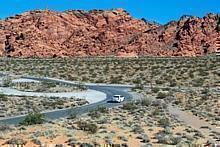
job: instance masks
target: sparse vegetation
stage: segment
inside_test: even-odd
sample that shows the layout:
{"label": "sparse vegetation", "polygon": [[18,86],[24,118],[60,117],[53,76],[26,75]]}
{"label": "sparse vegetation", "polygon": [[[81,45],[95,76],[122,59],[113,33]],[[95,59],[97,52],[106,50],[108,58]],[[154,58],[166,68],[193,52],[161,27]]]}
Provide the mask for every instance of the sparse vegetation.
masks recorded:
{"label": "sparse vegetation", "polygon": [[[87,82],[110,83],[119,83],[132,84],[137,85],[137,88],[143,89],[142,85],[150,85],[153,87],[160,85],[177,86],[203,86],[214,85],[214,83],[219,77],[217,70],[220,65],[220,58],[216,57],[182,58],[155,58],[151,57],[135,58],[112,58],[79,58],[37,59],[13,59],[7,60],[8,65],[4,63],[6,59],[0,59],[0,70],[6,72],[13,72],[17,74],[27,74],[35,76],[41,76],[54,77],[62,79],[77,81]],[[83,88],[85,87],[80,83],[79,86]],[[46,69],[48,70],[41,70]]]}
{"label": "sparse vegetation", "polygon": [[134,102],[130,102],[123,104],[123,105],[122,109],[129,110],[131,111],[137,109],[137,107]]}
{"label": "sparse vegetation", "polygon": [[18,115],[27,114],[30,112],[41,111],[58,109],[69,108],[74,108],[74,107],[83,105],[88,103],[89,102],[84,99],[71,98],[53,97],[40,97],[20,96],[7,96],[3,94],[0,94],[1,108],[1,112],[0,117],[11,116]]}
{"label": "sparse vegetation", "polygon": [[94,134],[95,133],[98,131],[98,128],[96,124],[84,122],[83,121],[79,121],[77,124],[77,125],[80,130],[87,131]]}
{"label": "sparse vegetation", "polygon": [[[114,58],[74,58],[70,59],[65,58],[61,59],[11,59],[6,66],[3,58],[0,62],[0,69],[3,71],[8,71],[16,73],[25,74],[24,73],[36,76],[45,76],[76,81],[104,83],[123,83],[136,85],[134,90],[144,95],[143,97],[134,101],[126,103],[121,106],[116,107],[109,110],[104,107],[100,107],[79,118],[74,113],[67,119],[58,120],[55,122],[40,125],[49,127],[54,126],[59,126],[58,130],[62,130],[64,136],[67,136],[68,144],[75,145],[81,141],[87,141],[92,144],[101,140],[112,144],[115,140],[119,140],[119,143],[133,141],[140,146],[144,144],[169,145],[173,145],[180,146],[185,143],[203,143],[207,141],[203,134],[204,133],[187,126],[168,113],[168,104],[176,105],[183,110],[200,118],[215,126],[219,125],[219,94],[216,94],[213,89],[217,87],[216,81],[220,79],[219,69],[220,65],[220,57],[182,58],[126,58],[122,59]],[[52,109],[65,105],[65,107],[71,106],[66,104],[67,100],[61,100],[55,97],[54,101],[48,100],[41,100],[39,106],[37,102],[36,105],[41,110],[41,103]],[[25,105],[15,109],[22,112],[27,107],[36,103],[30,100],[25,100]],[[34,118],[29,116],[26,124],[36,123]],[[0,95],[0,99],[10,102],[11,98],[7,95],[7,99]],[[217,133],[207,134],[217,140]],[[75,106],[78,104],[73,103],[70,105]],[[41,70],[46,68],[49,70]],[[142,88],[145,86],[150,88]],[[120,135],[116,134],[120,131]],[[89,134],[90,137],[85,136]]]}

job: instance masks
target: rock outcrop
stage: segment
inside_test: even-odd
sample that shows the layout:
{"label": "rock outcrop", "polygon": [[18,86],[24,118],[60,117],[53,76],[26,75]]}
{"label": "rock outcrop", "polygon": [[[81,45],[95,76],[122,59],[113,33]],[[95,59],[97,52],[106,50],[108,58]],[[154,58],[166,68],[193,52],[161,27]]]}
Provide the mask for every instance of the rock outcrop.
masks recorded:
{"label": "rock outcrop", "polygon": [[177,21],[172,21],[163,26],[156,23],[146,21],[145,19],[138,20],[133,18],[124,9],[117,9],[108,11],[98,10],[87,11],[77,10],[62,12],[56,12],[45,10],[37,10],[28,12],[0,21],[0,56],[27,57],[40,57],[93,56],[141,56],[145,55],[162,56],[199,56],[214,52],[216,50],[215,41],[220,36],[218,22],[219,17],[218,15],[210,14],[202,18],[190,16],[183,16]]}

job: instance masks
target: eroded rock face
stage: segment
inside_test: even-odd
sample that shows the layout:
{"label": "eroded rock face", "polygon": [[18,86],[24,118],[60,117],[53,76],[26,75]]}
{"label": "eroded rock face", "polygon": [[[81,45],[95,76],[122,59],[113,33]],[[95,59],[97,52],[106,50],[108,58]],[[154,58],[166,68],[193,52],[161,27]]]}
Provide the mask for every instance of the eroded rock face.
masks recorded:
{"label": "eroded rock face", "polygon": [[184,16],[178,21],[172,21],[165,25],[161,25],[149,22],[144,19],[140,20],[134,19],[123,9],[110,10],[112,11],[95,10],[87,12],[80,10],[76,10],[64,12],[43,11],[39,10],[28,12],[5,19],[7,20],[0,21],[0,56],[29,57],[54,57],[77,56],[108,56],[112,55],[119,56],[140,56],[144,55],[165,56],[199,56],[214,52],[216,48],[215,42],[220,35],[217,28],[218,16],[213,14],[209,14],[203,18],[199,18],[191,16]]}

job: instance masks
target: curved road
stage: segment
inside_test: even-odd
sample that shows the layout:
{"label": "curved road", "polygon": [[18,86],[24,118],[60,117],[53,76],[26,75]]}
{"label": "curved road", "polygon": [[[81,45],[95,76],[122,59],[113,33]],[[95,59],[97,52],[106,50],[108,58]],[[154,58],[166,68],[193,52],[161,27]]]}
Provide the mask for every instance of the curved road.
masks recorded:
{"label": "curved road", "polygon": [[[51,111],[43,112],[45,115],[47,119],[57,119],[70,116],[71,114],[78,115],[85,113],[86,113],[99,107],[105,107],[109,108],[120,105],[122,104],[118,103],[113,103],[109,102],[111,99],[113,95],[118,94],[125,96],[125,102],[131,100],[132,98],[131,94],[128,93],[128,89],[129,89],[134,86],[121,85],[93,84],[86,84],[86,86],[90,89],[95,90],[106,93],[106,99],[102,101],[95,103],[78,107],[64,109],[60,109]],[[188,125],[191,126],[196,129],[200,130],[202,134],[204,134],[206,138],[213,139],[207,134],[209,134],[213,131],[220,133],[220,128],[215,127],[217,126],[212,126],[206,122],[193,115],[183,111],[178,108],[173,106],[170,103],[168,109],[170,114],[174,116],[177,119],[184,122]],[[14,124],[16,125],[20,123],[25,117],[25,115],[20,115],[22,116],[17,116],[4,118],[0,118],[0,123],[7,124]],[[23,76],[22,78],[31,79],[41,81],[48,81],[72,85],[79,84],[75,82],[74,82],[56,79],[50,78],[39,78],[27,76]],[[205,125],[209,127],[208,131],[200,128]],[[220,92],[220,91],[214,91],[216,92]]]}
{"label": "curved road", "polygon": [[[106,99],[99,102],[82,106],[78,107],[64,109],[60,109],[56,110],[42,112],[48,120],[57,119],[70,116],[71,114],[78,115],[85,113],[86,113],[99,107],[105,107],[109,108],[120,105],[122,104],[118,103],[112,103],[111,100],[112,96],[117,94],[122,95],[125,97],[125,101],[123,102],[130,101],[132,98],[132,96],[126,91],[130,88],[123,86],[105,86],[103,85],[101,86],[93,84],[89,84],[87,85],[88,89],[96,90],[102,92],[106,94]],[[13,124],[17,125],[24,119],[26,115],[18,115],[20,116],[16,116],[0,118],[0,123],[7,124]],[[70,81],[66,81],[57,79],[41,78],[26,76],[25,76],[21,78],[23,78],[36,80],[41,81],[47,81],[65,84],[71,85],[75,85],[76,83]]]}

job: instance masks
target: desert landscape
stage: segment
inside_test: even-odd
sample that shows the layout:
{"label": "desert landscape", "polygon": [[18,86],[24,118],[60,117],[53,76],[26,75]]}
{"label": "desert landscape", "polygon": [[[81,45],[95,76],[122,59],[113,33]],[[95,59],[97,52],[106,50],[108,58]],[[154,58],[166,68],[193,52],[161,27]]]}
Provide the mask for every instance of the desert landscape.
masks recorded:
{"label": "desert landscape", "polygon": [[[83,144],[90,146],[101,146],[104,144],[119,144],[123,146],[152,146],[171,145],[186,146],[189,144],[205,145],[220,141],[218,128],[220,125],[220,112],[219,107],[220,103],[219,94],[219,81],[220,77],[219,70],[219,63],[220,58],[216,56],[207,56],[205,57],[188,57],[166,58],[155,57],[131,58],[74,58],[70,59],[66,58],[49,59],[1,59],[1,70],[5,73],[15,73],[19,75],[33,75],[39,77],[45,76],[74,81],[80,81],[83,83],[129,84],[134,86],[130,90],[133,96],[133,100],[113,108],[101,107],[90,111],[82,116],[78,116],[75,112],[71,114],[66,118],[46,121],[41,124],[28,126],[24,125],[20,125],[16,127],[12,125],[2,126],[2,131],[5,132],[1,137],[1,144],[16,144],[23,143],[27,146],[53,145],[62,146],[75,146]],[[175,112],[179,109],[189,116],[196,117],[191,123],[196,125],[194,127],[181,120],[171,112],[174,108]],[[61,99],[64,103],[57,106],[68,107],[65,103],[75,103],[74,100],[59,98],[53,103],[59,103]],[[32,100],[42,104],[46,102],[43,98],[31,98]],[[17,98],[5,96],[9,99]],[[27,97],[21,99],[31,99]],[[19,107],[25,107],[19,104]]]}
{"label": "desert landscape", "polygon": [[[218,147],[220,143],[220,14],[205,11],[207,15],[185,15],[181,12],[182,16],[177,19],[176,13],[172,12],[173,17],[169,16],[165,23],[157,23],[156,20],[162,21],[161,17],[155,17],[155,21],[150,21],[144,18],[134,17],[134,10],[130,12],[124,8],[106,9],[75,9],[68,7],[70,9],[41,9],[34,5],[36,9],[30,8],[8,14],[0,20],[0,147],[108,147],[161,147],[193,147],[212,146]],[[167,8],[163,15],[165,19],[171,9]],[[143,13],[150,11],[144,8]]]}

